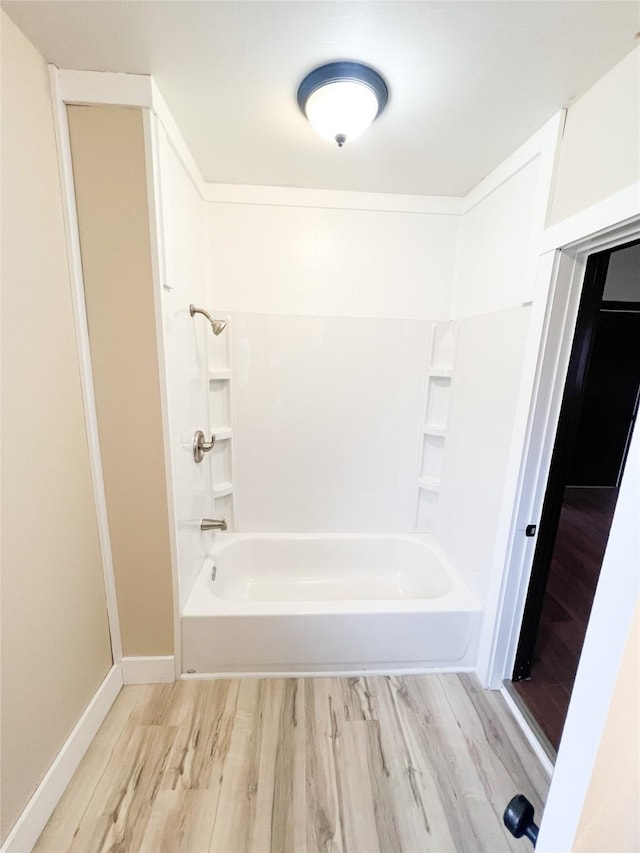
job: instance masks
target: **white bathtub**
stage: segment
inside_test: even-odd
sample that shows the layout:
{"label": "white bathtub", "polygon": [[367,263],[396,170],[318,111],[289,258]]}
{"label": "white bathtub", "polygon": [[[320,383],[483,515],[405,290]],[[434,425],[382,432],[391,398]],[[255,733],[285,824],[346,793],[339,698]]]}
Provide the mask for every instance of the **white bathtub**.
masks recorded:
{"label": "white bathtub", "polygon": [[473,666],[481,609],[475,597],[447,561],[428,535],[372,536],[289,534],[221,534],[197,577],[182,612],[182,649],[183,671],[201,673],[253,672],[296,673],[463,669]]}

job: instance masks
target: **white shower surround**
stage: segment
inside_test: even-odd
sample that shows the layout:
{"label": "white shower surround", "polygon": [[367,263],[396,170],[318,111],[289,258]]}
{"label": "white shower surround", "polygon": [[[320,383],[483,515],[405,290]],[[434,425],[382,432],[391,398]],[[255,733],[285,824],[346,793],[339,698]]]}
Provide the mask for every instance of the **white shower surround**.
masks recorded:
{"label": "white shower surround", "polygon": [[223,534],[218,538],[200,572],[183,609],[182,628],[183,666],[188,672],[315,673],[449,669],[468,669],[473,665],[482,607],[429,536],[367,536],[300,534]]}
{"label": "white shower surround", "polygon": [[232,317],[235,478],[242,532],[403,533],[411,531],[416,507],[416,460],[419,448],[426,351],[431,326],[427,321],[394,319],[233,313]]}

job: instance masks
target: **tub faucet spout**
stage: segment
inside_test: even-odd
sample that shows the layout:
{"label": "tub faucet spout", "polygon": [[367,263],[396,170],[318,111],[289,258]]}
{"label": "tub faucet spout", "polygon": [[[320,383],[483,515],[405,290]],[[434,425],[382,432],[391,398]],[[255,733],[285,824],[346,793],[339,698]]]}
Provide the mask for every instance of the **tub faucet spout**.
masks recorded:
{"label": "tub faucet spout", "polygon": [[216,530],[227,531],[227,524],[226,519],[217,520],[213,519],[203,518],[200,523],[200,527],[201,531],[207,531]]}

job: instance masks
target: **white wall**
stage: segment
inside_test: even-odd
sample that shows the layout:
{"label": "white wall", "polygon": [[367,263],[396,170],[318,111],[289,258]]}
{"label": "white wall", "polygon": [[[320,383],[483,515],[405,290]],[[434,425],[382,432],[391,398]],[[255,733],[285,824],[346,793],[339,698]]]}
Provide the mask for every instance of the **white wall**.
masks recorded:
{"label": "white wall", "polygon": [[530,311],[530,307],[515,306],[465,319],[460,325],[450,418],[450,426],[446,442],[440,518],[437,537],[445,552],[481,601],[485,601],[490,581],[516,406],[518,398]]}
{"label": "white wall", "polygon": [[536,158],[518,170],[463,215],[461,223],[456,266],[453,317],[459,319],[506,309],[520,303],[530,250],[534,223],[536,196],[541,162]]}
{"label": "white wall", "polygon": [[[248,204],[210,204],[208,215],[211,256],[211,297],[218,308],[234,312],[421,319],[449,317],[452,279],[458,220],[456,216],[375,211]],[[331,194],[327,192],[327,204],[331,205]]]}
{"label": "white wall", "polygon": [[158,152],[160,168],[162,238],[160,267],[170,442],[175,516],[177,523],[177,557],[181,600],[185,600],[195,575],[202,564],[208,546],[206,538],[199,529],[200,518],[209,516],[212,509],[209,459],[195,465],[191,448],[194,433],[198,428],[206,432],[209,424],[206,404],[207,336],[213,337],[206,319],[201,316],[189,317],[189,303],[206,308],[205,206],[172,146],[162,125],[158,123]]}
{"label": "white wall", "polygon": [[523,286],[530,275],[534,254],[532,236],[541,225],[538,203],[541,159],[535,158],[502,181],[463,216],[457,257],[454,313],[459,329],[458,346],[453,383],[449,433],[447,437],[437,539],[483,604],[490,588],[516,409],[519,395],[531,307],[522,303]]}
{"label": "white wall", "polygon": [[640,45],[615,66],[569,108],[562,140],[549,223],[556,223],[577,213],[640,181],[640,159],[638,152],[640,141]]}
{"label": "white wall", "polygon": [[453,216],[251,204],[210,204],[209,208],[210,262],[210,302],[216,310],[230,313],[233,345],[233,428],[236,460],[235,487],[241,530],[294,531],[409,532],[414,521],[429,322],[449,315],[458,220]]}

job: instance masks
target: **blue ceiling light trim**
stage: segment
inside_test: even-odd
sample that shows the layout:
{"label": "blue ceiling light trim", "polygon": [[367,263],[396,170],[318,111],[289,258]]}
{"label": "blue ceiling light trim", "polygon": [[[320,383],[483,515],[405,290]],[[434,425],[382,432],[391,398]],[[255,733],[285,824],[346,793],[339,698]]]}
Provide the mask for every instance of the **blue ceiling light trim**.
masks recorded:
{"label": "blue ceiling light trim", "polygon": [[315,91],[325,85],[338,82],[357,82],[367,86],[373,91],[378,103],[377,118],[384,109],[388,101],[389,93],[388,86],[380,74],[375,69],[362,63],[354,61],[337,61],[320,66],[313,70],[302,80],[297,93],[297,101],[300,109],[306,117],[306,105],[309,98]]}

